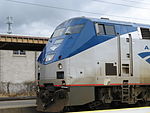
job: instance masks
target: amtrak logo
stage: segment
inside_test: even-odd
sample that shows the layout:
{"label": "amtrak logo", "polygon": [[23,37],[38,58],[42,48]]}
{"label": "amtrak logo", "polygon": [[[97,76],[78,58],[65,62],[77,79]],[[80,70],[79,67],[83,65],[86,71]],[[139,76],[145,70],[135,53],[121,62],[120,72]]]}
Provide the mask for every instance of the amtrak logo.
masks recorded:
{"label": "amtrak logo", "polygon": [[150,48],[147,46],[146,45],[144,49],[146,50],[150,50]]}
{"label": "amtrak logo", "polygon": [[146,59],[146,63],[147,61],[150,65],[150,52],[143,52],[138,54],[141,58]]}
{"label": "amtrak logo", "polygon": [[[142,58],[146,60],[146,63],[147,61],[150,65],[150,52],[144,52],[137,54]],[[146,45],[144,49],[146,50],[150,50],[150,48],[147,46]]]}

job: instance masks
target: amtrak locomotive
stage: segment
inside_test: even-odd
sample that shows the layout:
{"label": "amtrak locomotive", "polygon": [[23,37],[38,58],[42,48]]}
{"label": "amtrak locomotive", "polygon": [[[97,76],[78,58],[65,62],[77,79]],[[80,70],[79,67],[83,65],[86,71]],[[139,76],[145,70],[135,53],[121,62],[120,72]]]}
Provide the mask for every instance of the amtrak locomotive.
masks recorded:
{"label": "amtrak locomotive", "polygon": [[38,75],[37,106],[37,110],[47,112],[58,112],[69,106],[76,106],[85,105],[92,109],[98,108],[107,104],[115,105],[120,103],[127,104],[140,104],[144,105],[150,103],[150,25],[139,24],[127,22],[118,21],[114,21],[104,18],[98,19],[82,17],[70,19],[64,22],[57,27],[40,55],[38,59],[39,64]]}

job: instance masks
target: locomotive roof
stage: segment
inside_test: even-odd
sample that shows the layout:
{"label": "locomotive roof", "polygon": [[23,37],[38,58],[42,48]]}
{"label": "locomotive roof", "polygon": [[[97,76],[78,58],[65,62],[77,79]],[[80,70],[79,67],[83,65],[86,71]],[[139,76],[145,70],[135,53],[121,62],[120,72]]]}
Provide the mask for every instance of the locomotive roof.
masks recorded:
{"label": "locomotive roof", "polygon": [[150,25],[146,24],[136,23],[131,22],[119,21],[106,19],[102,19],[92,18],[86,18],[94,22],[101,22],[108,23],[117,24],[130,25],[136,27],[150,28]]}

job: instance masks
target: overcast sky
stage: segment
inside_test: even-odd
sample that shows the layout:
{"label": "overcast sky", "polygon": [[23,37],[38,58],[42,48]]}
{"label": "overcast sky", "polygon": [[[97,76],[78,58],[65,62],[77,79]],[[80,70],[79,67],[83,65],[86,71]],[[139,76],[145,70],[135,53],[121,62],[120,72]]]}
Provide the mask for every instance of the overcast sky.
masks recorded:
{"label": "overcast sky", "polygon": [[[13,21],[12,30],[13,34],[29,35],[40,36],[47,36],[49,37],[52,33],[57,25],[70,18],[75,17],[79,17],[83,16],[90,17],[98,18],[103,17],[109,17],[110,19],[117,20],[135,22],[147,24],[150,24],[150,1],[148,0],[140,0],[142,1],[136,0],[0,0],[0,33],[5,33],[7,32],[6,17],[11,16],[13,17]],[[56,7],[68,9],[84,11],[82,12],[77,12],[69,10],[57,9]],[[16,3],[16,1],[42,5],[43,6],[38,6],[22,3]],[[84,12],[85,12],[92,12],[97,14],[85,13]],[[125,17],[130,17],[128,18],[123,18]],[[119,4],[123,4],[124,5],[119,5]],[[131,7],[128,6],[133,6]]]}

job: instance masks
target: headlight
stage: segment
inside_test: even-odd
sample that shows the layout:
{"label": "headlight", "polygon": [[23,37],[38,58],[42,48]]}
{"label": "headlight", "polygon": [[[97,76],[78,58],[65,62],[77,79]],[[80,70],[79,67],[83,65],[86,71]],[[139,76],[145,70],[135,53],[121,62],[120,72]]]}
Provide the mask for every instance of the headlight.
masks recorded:
{"label": "headlight", "polygon": [[49,54],[51,55],[47,55],[45,61],[49,61],[53,59],[54,55],[55,54]]}
{"label": "headlight", "polygon": [[38,66],[38,71],[40,71],[40,69],[41,69],[39,65]]}
{"label": "headlight", "polygon": [[58,65],[59,70],[60,69],[64,68],[63,67],[63,66],[60,62]]}

